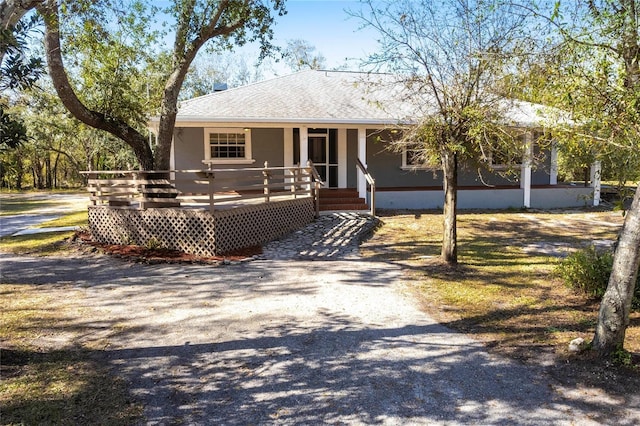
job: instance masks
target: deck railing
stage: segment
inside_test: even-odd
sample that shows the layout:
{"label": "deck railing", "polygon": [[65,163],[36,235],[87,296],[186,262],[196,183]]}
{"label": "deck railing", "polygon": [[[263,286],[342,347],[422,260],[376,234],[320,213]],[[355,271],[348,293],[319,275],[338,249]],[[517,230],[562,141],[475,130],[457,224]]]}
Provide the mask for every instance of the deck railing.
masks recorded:
{"label": "deck railing", "polygon": [[366,181],[369,185],[370,189],[370,214],[375,217],[375,198],[376,186],[375,181],[373,177],[369,172],[360,159],[358,157],[356,164],[357,168],[361,171]]}
{"label": "deck railing", "polygon": [[275,200],[308,197],[314,197],[317,213],[319,209],[319,189],[323,185],[312,162],[305,167],[270,167],[266,161],[263,168],[239,168],[188,170],[130,171],[90,171],[82,172],[88,179],[87,189],[90,193],[90,200],[93,205],[106,205],[116,208],[194,207],[207,208],[211,210],[228,208],[241,204],[267,203]]}

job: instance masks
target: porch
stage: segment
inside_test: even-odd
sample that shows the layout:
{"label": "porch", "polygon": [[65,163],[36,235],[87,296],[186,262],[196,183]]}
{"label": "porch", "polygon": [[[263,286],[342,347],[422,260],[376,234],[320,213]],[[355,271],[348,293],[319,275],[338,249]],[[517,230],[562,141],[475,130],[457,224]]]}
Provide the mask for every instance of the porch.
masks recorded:
{"label": "porch", "polygon": [[[300,228],[317,218],[322,208],[320,190],[323,184],[313,164],[309,163],[307,167],[270,167],[266,162],[263,168],[145,171],[110,171],[86,172],[91,204],[89,208],[89,227],[94,238],[100,242],[110,244],[131,244],[169,248],[203,256],[212,256],[267,242]],[[353,208],[352,204],[343,204],[343,208]],[[363,200],[360,209],[367,208]]]}
{"label": "porch", "polygon": [[131,244],[169,248],[203,256],[215,256],[238,249],[264,243],[310,223],[318,214],[318,191],[322,184],[313,166],[286,168],[271,168],[266,163],[264,168],[203,170],[127,171],[86,172],[91,204],[89,208],[89,226],[94,239],[107,244]]}

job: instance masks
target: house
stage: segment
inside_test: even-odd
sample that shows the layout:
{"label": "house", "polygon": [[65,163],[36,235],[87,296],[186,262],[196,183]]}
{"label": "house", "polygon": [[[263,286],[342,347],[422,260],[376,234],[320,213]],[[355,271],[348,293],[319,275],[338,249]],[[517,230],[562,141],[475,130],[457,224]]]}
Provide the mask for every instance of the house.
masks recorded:
{"label": "house", "polygon": [[[211,168],[262,167],[266,160],[270,166],[282,167],[313,162],[328,188],[354,188],[364,199],[369,196],[364,176],[355,166],[359,158],[376,180],[376,204],[378,208],[407,209],[441,208],[444,199],[441,173],[433,170],[416,169],[410,152],[394,153],[378,140],[380,131],[401,121],[409,122],[415,113],[404,100],[399,85],[367,85],[368,74],[353,72],[308,70],[183,101],[179,106],[172,149],[171,165],[174,170]],[[475,170],[461,170],[459,174],[458,208],[556,208],[582,206],[599,201],[597,171],[594,180],[596,187],[561,185],[557,182],[557,153],[552,149],[541,164],[531,164],[524,153],[519,177],[511,181],[497,174],[485,175],[481,178]],[[516,126],[526,129],[531,149],[535,149],[533,135],[540,125],[539,106],[521,102],[512,102],[508,119]],[[383,75],[376,75],[379,81],[392,81]],[[190,188],[178,188],[188,193]]]}

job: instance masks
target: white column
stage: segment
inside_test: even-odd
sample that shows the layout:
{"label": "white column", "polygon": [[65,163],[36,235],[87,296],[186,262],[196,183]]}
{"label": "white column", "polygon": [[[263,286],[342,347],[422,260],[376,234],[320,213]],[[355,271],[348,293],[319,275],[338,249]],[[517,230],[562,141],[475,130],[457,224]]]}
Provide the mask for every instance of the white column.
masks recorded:
{"label": "white column", "polygon": [[[176,170],[175,146],[175,137],[172,137],[171,147],[170,154],[170,170]],[[171,172],[173,173],[170,173],[170,179],[174,181],[175,183],[176,176],[175,172]],[[156,136],[157,138],[157,133]]]}
{"label": "white column", "polygon": [[591,186],[593,189],[593,206],[599,206],[601,191],[601,163],[598,159],[591,165],[591,177],[590,175],[591,182]]}
{"label": "white column", "polygon": [[[365,167],[367,167],[366,137],[366,128],[358,128],[358,157]],[[366,180],[363,173],[358,169],[357,178],[357,185],[359,197],[366,199]]]}
{"label": "white column", "polygon": [[347,144],[347,130],[343,128],[339,129],[337,133],[338,165],[338,188],[346,188],[347,186]]}
{"label": "white column", "polygon": [[305,127],[300,127],[300,154],[299,163],[301,167],[307,167],[307,161],[309,160],[308,155],[308,129]]}
{"label": "white column", "polygon": [[527,132],[525,135],[525,153],[523,157],[521,172],[521,187],[523,190],[523,205],[526,209],[531,207],[531,177],[532,169],[531,165],[533,148],[533,138],[531,132]]}
{"label": "white column", "polygon": [[[293,157],[294,153],[293,135],[293,128],[284,128],[283,141],[284,154],[283,161],[283,167],[290,167],[294,166],[295,162]],[[285,176],[291,176],[290,172],[285,170]],[[285,178],[285,182],[289,183],[291,182],[291,178]],[[286,189],[290,189],[288,186]]]}
{"label": "white column", "polygon": [[284,128],[283,142],[284,146],[284,150],[283,165],[286,167],[294,166],[295,162],[293,156],[294,149],[293,138],[293,128]]}
{"label": "white column", "polygon": [[550,182],[549,180],[550,185],[557,185],[558,169],[558,153],[557,142],[553,141],[552,143],[550,157]]}

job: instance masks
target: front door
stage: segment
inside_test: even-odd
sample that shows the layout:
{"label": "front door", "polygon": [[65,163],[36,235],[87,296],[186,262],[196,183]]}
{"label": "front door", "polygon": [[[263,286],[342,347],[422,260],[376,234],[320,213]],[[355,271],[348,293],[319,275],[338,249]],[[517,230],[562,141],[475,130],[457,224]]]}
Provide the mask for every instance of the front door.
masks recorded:
{"label": "front door", "polygon": [[308,157],[314,164],[321,178],[327,187],[334,188],[338,187],[338,176],[337,147],[335,141],[330,140],[328,133],[310,133],[308,136]]}

